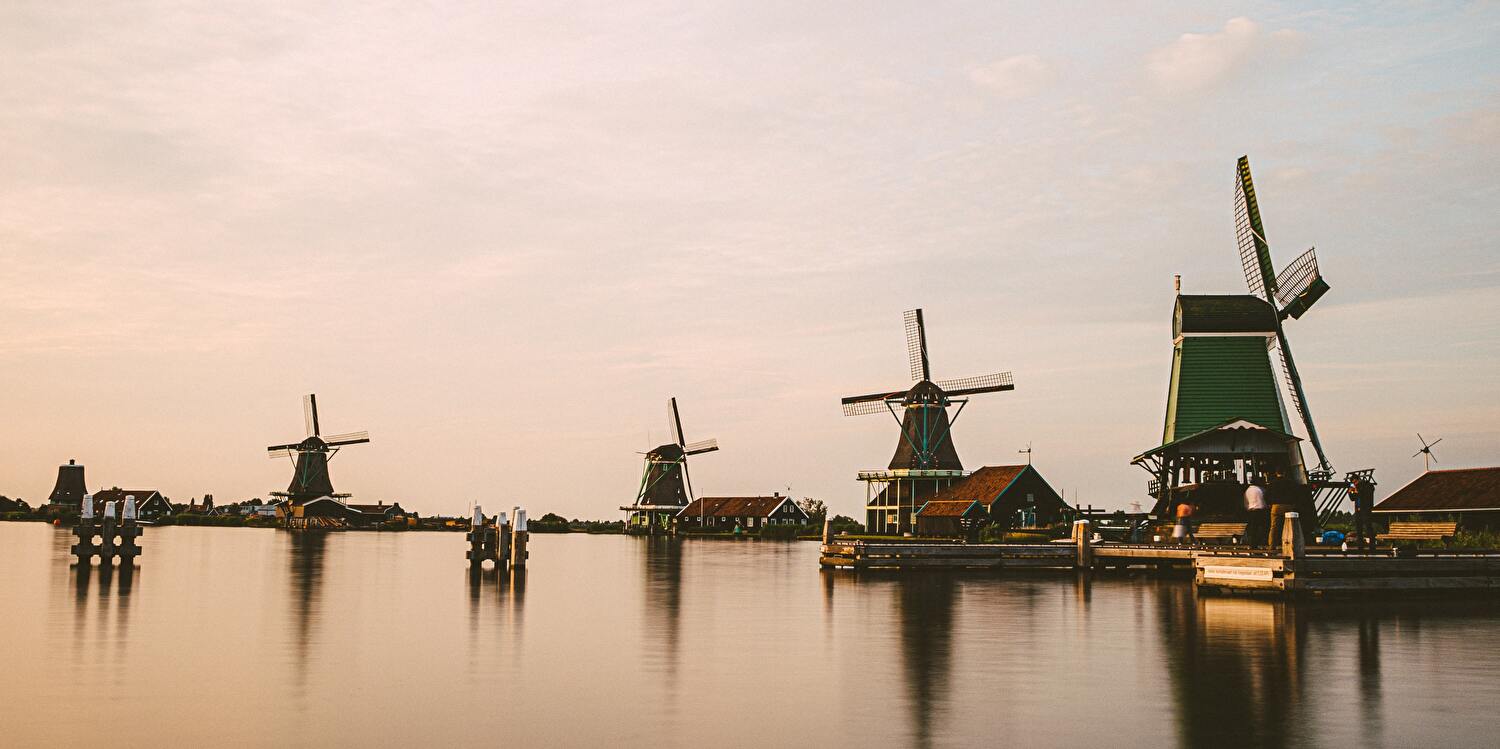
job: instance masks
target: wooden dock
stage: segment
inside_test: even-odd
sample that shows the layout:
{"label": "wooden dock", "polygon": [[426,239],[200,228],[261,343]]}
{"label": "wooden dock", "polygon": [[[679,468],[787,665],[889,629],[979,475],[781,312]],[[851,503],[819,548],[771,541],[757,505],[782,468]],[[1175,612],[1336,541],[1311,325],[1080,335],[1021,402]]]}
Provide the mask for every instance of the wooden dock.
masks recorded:
{"label": "wooden dock", "polygon": [[1093,542],[1086,520],[1075,524],[1072,540],[1064,543],[1033,544],[970,543],[921,539],[838,539],[825,533],[819,561],[824,569],[875,570],[956,569],[1085,571],[1136,567],[1191,570],[1198,590],[1207,593],[1266,593],[1282,595],[1367,592],[1384,593],[1500,591],[1500,550],[1390,550],[1366,553],[1304,547],[1300,534],[1300,520],[1291,512],[1284,533],[1286,540],[1279,549]]}

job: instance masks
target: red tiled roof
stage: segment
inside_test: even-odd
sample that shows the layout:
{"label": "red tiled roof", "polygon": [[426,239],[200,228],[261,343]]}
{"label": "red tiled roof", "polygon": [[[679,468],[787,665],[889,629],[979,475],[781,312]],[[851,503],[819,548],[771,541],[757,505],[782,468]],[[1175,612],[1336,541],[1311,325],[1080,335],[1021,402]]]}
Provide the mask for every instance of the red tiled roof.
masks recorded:
{"label": "red tiled roof", "polygon": [[930,500],[916,513],[921,517],[964,517],[972,511],[981,511],[982,503],[972,500]]}
{"label": "red tiled roof", "polygon": [[978,502],[988,508],[1022,472],[1030,467],[1026,465],[1014,465],[1010,466],[988,466],[978,469],[974,473],[933,496],[932,501],[955,501]]}
{"label": "red tiled roof", "polygon": [[[768,517],[784,502],[788,502],[789,497],[781,496],[763,496],[759,497],[699,497],[677,514],[684,516],[742,517]],[[796,507],[795,502],[791,502],[792,507]]]}
{"label": "red tiled roof", "polygon": [[1426,472],[1373,507],[1376,512],[1420,512],[1500,510],[1500,467],[1438,470]]}

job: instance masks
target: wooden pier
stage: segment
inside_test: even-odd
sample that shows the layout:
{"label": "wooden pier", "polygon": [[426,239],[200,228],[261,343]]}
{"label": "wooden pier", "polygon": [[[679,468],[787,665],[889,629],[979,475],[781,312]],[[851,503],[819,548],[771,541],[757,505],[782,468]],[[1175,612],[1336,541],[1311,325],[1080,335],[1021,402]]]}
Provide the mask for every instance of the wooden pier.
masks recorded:
{"label": "wooden pier", "polygon": [[515,570],[524,570],[529,554],[528,547],[529,533],[525,508],[514,507],[509,519],[504,511],[487,521],[480,506],[475,505],[469,532],[465,535],[470,547],[466,555],[472,568],[477,569],[486,561],[492,561],[497,569],[508,567]]}
{"label": "wooden pier", "polygon": [[1312,549],[1303,544],[1298,514],[1287,514],[1281,549],[1094,542],[1087,520],[1075,523],[1071,541],[1047,544],[991,544],[919,539],[841,539],[830,536],[826,525],[819,564],[826,569],[875,570],[954,569],[1089,571],[1138,567],[1191,571],[1198,590],[1207,593],[1263,593],[1278,594],[1458,592],[1500,591],[1500,550],[1387,549],[1379,552],[1347,552],[1336,549]]}

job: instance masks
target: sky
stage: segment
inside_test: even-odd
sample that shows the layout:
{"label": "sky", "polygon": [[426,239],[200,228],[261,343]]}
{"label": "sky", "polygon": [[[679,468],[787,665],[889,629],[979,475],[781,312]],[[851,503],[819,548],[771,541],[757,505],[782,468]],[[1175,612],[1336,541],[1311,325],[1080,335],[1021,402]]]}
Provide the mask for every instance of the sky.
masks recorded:
{"label": "sky", "polygon": [[61,462],[84,462],[90,487],[158,488],[178,502],[210,492],[222,504],[285,489],[292,469],[264,448],[304,436],[300,397],[317,392],[325,431],[370,430],[373,442],[341,451],[331,465],[337,489],[427,513],[462,514],[472,503],[609,519],[635,497],[643,450],[667,440],[666,398],[678,397],[687,439],[717,438],[723,448],[690,463],[698,494],[815,496],[858,518],[865,494],[855,472],[885,466],[899,436],[889,417],[842,417],[839,397],[908,385],[902,311],[923,307],[936,378],[1014,371],[1016,391],[974,398],[952,435],[966,468],[1033,461],[1068,500],[1116,509],[1144,499],[1146,474],[1128,461],[1160,441],[1169,371],[1174,273],[1187,293],[1242,292],[1231,210],[1235,159],[1249,154],[1277,267],[1314,245],[1332,291],[1288,330],[1325,446],[1337,469],[1376,468],[1383,495],[1421,473],[1416,433],[1441,439],[1437,467],[1500,465],[1500,3],[1122,3],[616,2],[180,3],[8,2],[0,10],[0,494],[44,501]]}

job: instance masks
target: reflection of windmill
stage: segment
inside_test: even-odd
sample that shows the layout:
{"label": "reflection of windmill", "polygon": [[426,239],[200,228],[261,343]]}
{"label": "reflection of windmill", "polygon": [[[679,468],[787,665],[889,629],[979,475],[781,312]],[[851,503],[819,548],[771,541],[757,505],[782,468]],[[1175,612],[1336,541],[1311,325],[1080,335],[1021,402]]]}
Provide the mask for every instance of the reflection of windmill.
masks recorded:
{"label": "reflection of windmill", "polygon": [[[267,450],[271,459],[295,456],[294,476],[286,491],[272,493],[288,500],[288,519],[301,518],[303,507],[316,500],[327,498],[340,505],[350,495],[334,493],[327,464],[341,447],[370,442],[368,433],[364,431],[328,436],[322,436],[315,394],[309,394],[304,399],[304,414],[308,436],[300,442],[269,446]],[[330,507],[331,516],[342,518],[342,513]]]}
{"label": "reflection of windmill", "polygon": [[1415,458],[1419,455],[1423,456],[1424,462],[1424,471],[1430,471],[1430,464],[1438,461],[1432,451],[1432,449],[1435,445],[1441,442],[1442,437],[1430,443],[1425,440],[1420,433],[1416,433],[1423,447],[1411,457]]}
{"label": "reflection of windmill", "polygon": [[687,457],[718,450],[717,440],[712,438],[691,443],[685,441],[676,401],[674,397],[669,399],[669,425],[672,441],[646,452],[643,473],[634,504],[620,508],[631,513],[629,524],[631,530],[649,533],[663,533],[670,530],[671,519],[693,499],[690,478],[687,467]]}
{"label": "reflection of windmill", "polygon": [[[982,376],[934,382],[931,378],[922,309],[905,312],[905,324],[911,376],[915,383],[909,389],[842,398],[843,412],[849,416],[888,412],[900,427],[901,435],[888,470],[860,472],[859,478],[867,483],[867,528],[899,533],[912,530],[916,500],[930,495],[963,476],[963,469],[950,434],[952,426],[967,403],[967,396],[1015,389],[1011,373],[1003,372]],[[953,405],[959,406],[950,419],[948,408]]]}
{"label": "reflection of windmill", "polygon": [[1279,348],[1283,371],[1295,409],[1300,417],[1319,460],[1318,472],[1325,477],[1331,476],[1333,469],[1322,447],[1282,323],[1288,317],[1298,319],[1330,288],[1320,275],[1314,248],[1308,250],[1283,269],[1280,274],[1275,274],[1252,180],[1247,156],[1238,159],[1235,201],[1236,232],[1242,265],[1250,291],[1276,308],[1274,347]]}

